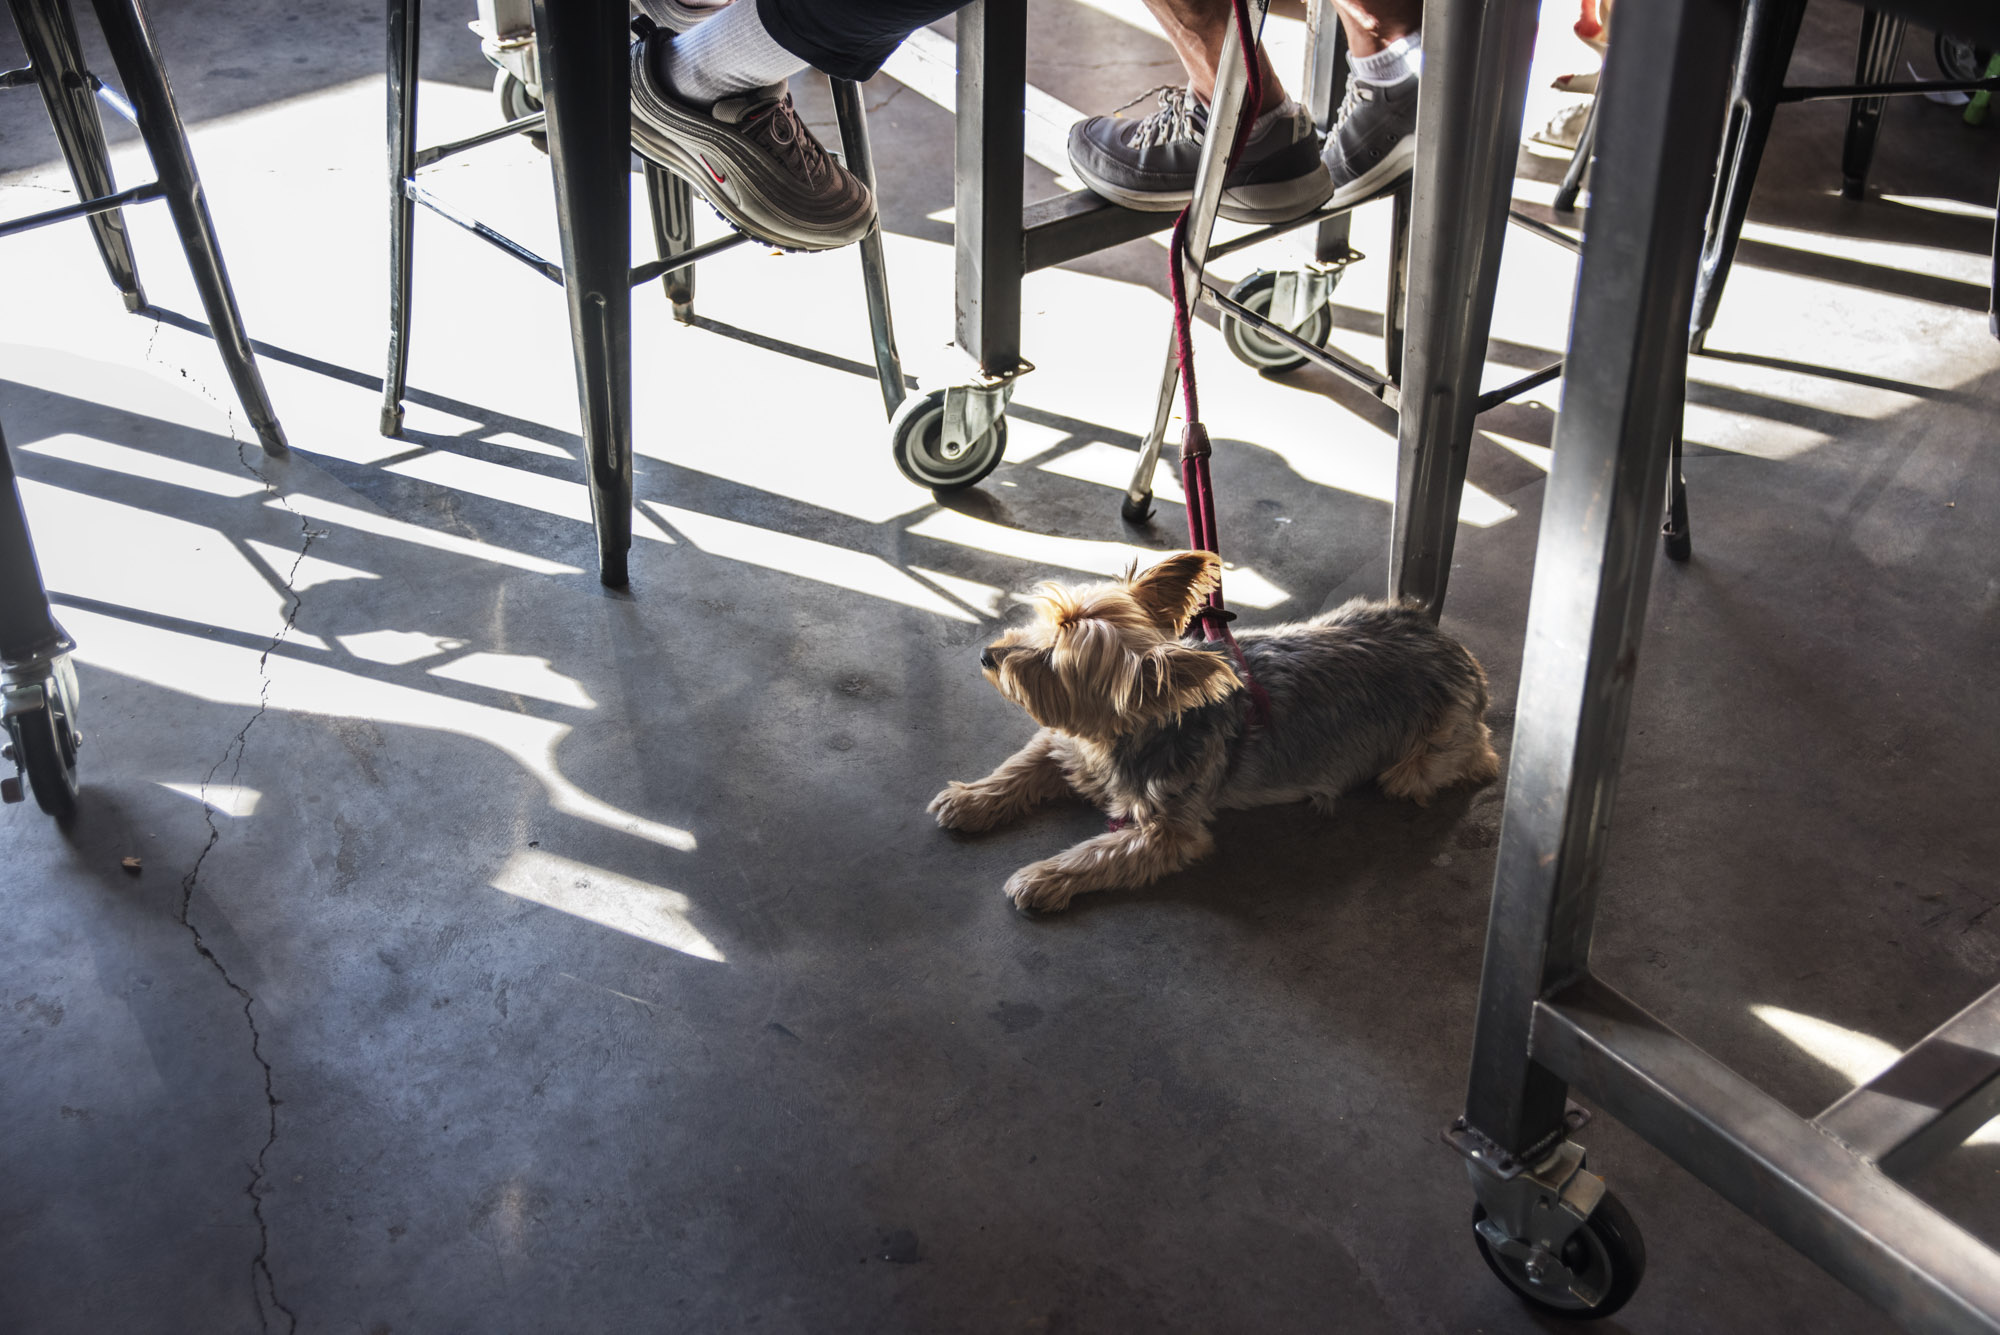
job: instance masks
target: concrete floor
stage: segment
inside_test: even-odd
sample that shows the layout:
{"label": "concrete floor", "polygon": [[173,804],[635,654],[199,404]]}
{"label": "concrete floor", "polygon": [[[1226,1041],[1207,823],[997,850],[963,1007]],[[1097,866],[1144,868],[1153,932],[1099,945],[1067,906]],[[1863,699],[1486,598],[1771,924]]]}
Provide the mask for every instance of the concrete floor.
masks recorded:
{"label": "concrete floor", "polygon": [[[9,239],[0,411],[85,692],[84,815],[65,833],[27,806],[0,814],[7,933],[0,940],[0,1331],[1541,1331],[1475,1257],[1467,1183],[1436,1135],[1460,1104],[1501,787],[1422,810],[1358,794],[1328,823],[1278,809],[1224,819],[1217,858],[1146,893],[1093,897],[1053,920],[1016,916],[998,890],[1008,871],[1097,827],[1080,808],[978,840],[938,832],[922,808],[945,779],[982,773],[1028,730],[973,666],[1013,590],[1179,545],[1179,507],[1134,534],[1115,503],[1166,331],[1161,247],[1146,241],[1034,279],[1009,461],[984,487],[941,506],[889,464],[852,257],[731,256],[702,270],[699,327],[674,326],[656,292],[637,302],[639,534],[629,595],[595,582],[561,293],[449,228],[422,222],[409,439],[374,434],[383,327],[380,6],[160,3],[154,7],[241,298],[296,453],[265,460],[241,423],[161,211],[131,213],[154,314],[126,316],[75,225]],[[1922,101],[1891,108],[1868,203],[1836,198],[1839,107],[1786,109],[1710,356],[1694,363],[1688,423],[1696,560],[1658,571],[1599,942],[1600,972],[1803,1112],[1817,1109],[1993,982],[2000,963],[1991,663],[2000,638],[2000,475],[1991,456],[2000,348],[1985,332],[1985,270],[2000,139]],[[1393,425],[1371,402],[1312,372],[1261,382],[1208,329],[1201,349],[1235,600],[1253,624],[1300,616],[1382,582]],[[1583,1138],[1646,1234],[1649,1277],[1606,1332],[1879,1332],[1878,1314],[1607,1119]],[[1506,742],[1555,391],[1482,421],[1447,622],[1486,662]],[[870,87],[902,341],[927,384],[950,378],[949,112],[887,75]],[[1103,111],[1166,75],[1165,49],[1121,1],[1035,2],[1033,82],[1069,106]],[[1572,260],[1518,233],[1507,258],[1493,375],[1561,346]],[[441,168],[439,186],[554,254],[544,164],[521,143]],[[491,124],[489,79],[454,5],[432,7],[426,138]],[[46,208],[62,182],[32,97],[0,111],[0,211]],[[1918,1184],[1938,1207],[2000,1243],[2000,1124]],[[1793,77],[1831,83],[1851,68],[1854,10],[1817,7]],[[1382,289],[1380,260],[1356,265],[1337,295],[1342,337],[1366,353]],[[1564,158],[1527,154],[1519,197],[1545,204]],[[1360,217],[1359,247],[1383,254],[1381,205]]]}

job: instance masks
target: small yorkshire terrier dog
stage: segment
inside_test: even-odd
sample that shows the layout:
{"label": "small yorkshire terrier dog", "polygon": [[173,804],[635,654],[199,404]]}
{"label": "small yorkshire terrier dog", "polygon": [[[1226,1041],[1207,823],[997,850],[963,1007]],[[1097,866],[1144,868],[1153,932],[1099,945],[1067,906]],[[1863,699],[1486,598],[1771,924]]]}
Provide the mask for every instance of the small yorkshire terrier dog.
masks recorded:
{"label": "small yorkshire terrier dog", "polygon": [[1326,814],[1341,793],[1372,776],[1389,795],[1425,804],[1436,792],[1459,783],[1486,784],[1501,772],[1483,716],[1489,700],[1484,672],[1469,651],[1439,630],[1417,606],[1358,599],[1315,619],[1237,636],[1248,670],[1269,706],[1266,720],[1226,645],[1188,637],[1189,622],[1220,578],[1219,557],[1189,550],[1111,584],[1076,588],[1045,584],[1038,589],[1034,624],[1007,631],[980,655],[985,678],[1042,726],[1027,745],[982,780],[950,783],[928,806],[942,827],[984,831],[1073,791],[1102,808],[1113,829],[1014,873],[1004,888],[1018,908],[1059,911],[1078,893],[1146,885],[1210,852],[1215,811],[1305,801]]}

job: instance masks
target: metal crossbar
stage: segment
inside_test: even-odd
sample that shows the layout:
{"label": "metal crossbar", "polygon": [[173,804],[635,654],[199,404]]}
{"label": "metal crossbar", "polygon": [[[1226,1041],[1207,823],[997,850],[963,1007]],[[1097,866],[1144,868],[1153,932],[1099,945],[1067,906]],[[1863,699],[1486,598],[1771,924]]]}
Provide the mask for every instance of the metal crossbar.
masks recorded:
{"label": "metal crossbar", "polygon": [[20,218],[0,222],[0,236],[7,236],[56,223],[112,211],[129,204],[144,202],[164,197],[167,189],[162,182],[154,181],[106,196],[80,202]]}

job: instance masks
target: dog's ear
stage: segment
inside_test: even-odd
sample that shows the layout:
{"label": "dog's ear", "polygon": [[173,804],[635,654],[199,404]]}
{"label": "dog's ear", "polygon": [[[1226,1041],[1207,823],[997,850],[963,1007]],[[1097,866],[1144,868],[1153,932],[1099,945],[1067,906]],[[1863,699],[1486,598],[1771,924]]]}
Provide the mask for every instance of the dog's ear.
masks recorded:
{"label": "dog's ear", "polygon": [[1173,641],[1157,645],[1140,658],[1130,714],[1152,719],[1166,718],[1206,704],[1222,701],[1241,687],[1240,679],[1228,656]]}
{"label": "dog's ear", "polygon": [[1151,619],[1168,634],[1178,635],[1207,595],[1220,584],[1221,567],[1219,557],[1207,551],[1183,551],[1171,555],[1142,573],[1127,579],[1131,595]]}

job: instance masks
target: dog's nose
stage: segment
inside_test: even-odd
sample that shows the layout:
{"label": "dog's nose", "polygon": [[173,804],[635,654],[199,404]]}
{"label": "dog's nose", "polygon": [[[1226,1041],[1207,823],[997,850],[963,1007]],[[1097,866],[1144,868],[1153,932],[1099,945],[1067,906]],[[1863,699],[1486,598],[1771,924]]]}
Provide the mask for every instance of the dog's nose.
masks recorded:
{"label": "dog's nose", "polygon": [[982,668],[988,670],[996,670],[998,665],[990,648],[982,650],[979,661]]}

